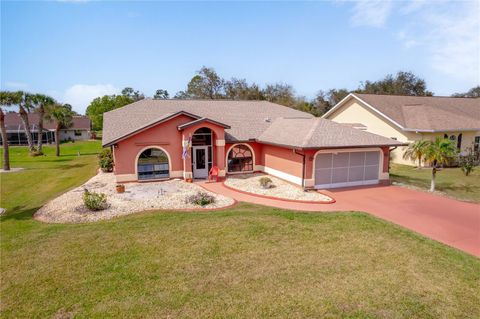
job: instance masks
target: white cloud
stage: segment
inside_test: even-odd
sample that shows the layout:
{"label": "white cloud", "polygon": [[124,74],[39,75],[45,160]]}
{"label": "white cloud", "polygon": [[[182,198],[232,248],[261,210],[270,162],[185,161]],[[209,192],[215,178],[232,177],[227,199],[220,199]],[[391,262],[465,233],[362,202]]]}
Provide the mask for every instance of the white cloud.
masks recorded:
{"label": "white cloud", "polygon": [[81,114],[84,114],[87,107],[94,98],[106,95],[116,94],[121,91],[112,84],[97,84],[93,85],[81,84],[76,84],[66,89],[62,97],[58,98],[64,103],[68,103],[71,104],[74,110]]}
{"label": "white cloud", "polygon": [[8,81],[6,82],[5,83],[5,87],[9,89],[16,90],[23,90],[27,88],[28,86],[28,84],[22,82],[18,82]]}
{"label": "white cloud", "polygon": [[420,48],[427,53],[426,60],[431,68],[452,81],[459,81],[467,85],[478,85],[480,81],[480,6],[479,0],[453,2],[443,1],[412,0],[403,2],[358,0],[353,7],[351,20],[353,25],[360,26],[381,27],[385,25],[389,17],[395,13],[400,14],[400,31],[393,30],[393,33],[406,49],[416,50]]}
{"label": "white cloud", "polygon": [[352,10],[353,12],[351,19],[352,24],[356,26],[360,26],[381,27],[385,25],[387,19],[390,15],[392,8],[392,4],[391,0],[361,0],[356,2]]}
{"label": "white cloud", "polygon": [[432,67],[447,75],[476,84],[480,83],[480,7],[479,2],[463,3],[463,5],[456,10],[451,10],[447,7],[442,12],[428,11],[425,14],[425,20],[428,26],[429,31],[422,39],[426,44],[432,56],[431,63]]}

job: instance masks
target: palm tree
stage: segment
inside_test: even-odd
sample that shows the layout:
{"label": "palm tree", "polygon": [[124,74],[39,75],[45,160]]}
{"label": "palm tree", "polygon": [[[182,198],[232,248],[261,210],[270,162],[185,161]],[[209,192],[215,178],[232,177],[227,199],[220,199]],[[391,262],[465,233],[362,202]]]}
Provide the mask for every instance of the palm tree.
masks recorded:
{"label": "palm tree", "polygon": [[46,107],[46,114],[45,118],[56,122],[55,136],[56,150],[56,156],[60,156],[60,140],[59,133],[60,129],[65,128],[71,127],[73,123],[72,124],[73,112],[71,106],[67,104],[61,105],[63,104],[54,104]]}
{"label": "palm tree", "polygon": [[404,159],[408,159],[412,161],[417,161],[418,159],[418,168],[421,168],[422,164],[422,160],[430,143],[430,141],[426,140],[420,140],[414,142],[409,145],[403,156]]}
{"label": "palm tree", "polygon": [[38,130],[38,143],[37,152],[42,155],[43,137],[43,123],[45,115],[46,109],[47,108],[55,103],[55,100],[51,97],[46,95],[40,94],[35,94],[32,98],[33,102],[34,100],[34,105],[36,105],[36,111],[37,111],[39,115]]}
{"label": "palm tree", "polygon": [[451,159],[454,158],[458,151],[457,147],[451,140],[443,138],[436,138],[435,141],[429,143],[425,153],[425,159],[432,164],[432,168],[431,185],[430,190],[431,192],[435,191],[435,181],[437,170],[438,165],[448,164]]}
{"label": "palm tree", "polygon": [[35,149],[30,129],[29,123],[28,114],[35,106],[35,101],[32,94],[21,91],[17,91],[16,93],[19,97],[18,101],[19,113],[24,127],[24,131],[27,139],[28,145],[30,152],[33,152]]}
{"label": "palm tree", "polygon": [[[3,170],[7,171],[10,170],[9,154],[9,150],[8,139],[5,124],[5,115],[3,111],[2,107],[0,107],[0,131],[2,140],[3,148]],[[0,106],[7,107],[18,103],[19,95],[13,92],[1,91],[0,94]]]}

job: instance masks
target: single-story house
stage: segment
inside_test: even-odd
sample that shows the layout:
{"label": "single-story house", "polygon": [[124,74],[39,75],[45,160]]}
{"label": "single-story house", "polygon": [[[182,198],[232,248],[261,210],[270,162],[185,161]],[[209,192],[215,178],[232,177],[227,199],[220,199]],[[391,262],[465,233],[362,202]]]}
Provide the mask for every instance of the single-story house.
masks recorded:
{"label": "single-story house", "polygon": [[403,145],[403,143],[331,121],[314,117],[310,114],[265,101],[189,100],[159,100],[145,99],[103,114],[103,147],[112,147],[114,160],[114,173],[118,182],[154,180],[170,178],[207,178],[211,166],[218,166],[220,176],[239,173],[264,172],[305,187],[325,188],[372,184],[388,181],[390,148]]}
{"label": "single-story house", "polygon": [[[91,136],[91,120],[86,116],[74,116],[72,120],[72,126],[66,129],[61,129],[59,133],[60,139],[62,141],[67,141],[88,140]],[[5,123],[9,145],[27,145],[27,139],[24,130],[24,126],[19,114],[14,112],[5,113]],[[44,120],[44,128],[42,136],[44,143],[55,143],[55,136],[56,122]],[[28,118],[33,140],[37,143],[39,135],[38,133],[39,113],[29,113]]]}
{"label": "single-story house", "polygon": [[[325,114],[322,118],[349,125],[358,129],[391,138],[408,144],[415,141],[424,139],[433,140],[438,137],[448,138],[454,141],[461,152],[465,152],[466,148],[471,147],[478,150],[480,145],[480,98],[425,97],[365,94],[351,93]],[[392,153],[392,162],[410,165],[418,164],[403,158],[406,147],[400,147]]]}

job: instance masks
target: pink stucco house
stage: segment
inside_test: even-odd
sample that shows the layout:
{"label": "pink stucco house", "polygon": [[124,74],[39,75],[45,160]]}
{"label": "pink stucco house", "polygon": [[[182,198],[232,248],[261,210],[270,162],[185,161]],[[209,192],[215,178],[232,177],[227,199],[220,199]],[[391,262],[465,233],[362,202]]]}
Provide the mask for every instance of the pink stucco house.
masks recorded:
{"label": "pink stucco house", "polygon": [[404,144],[397,141],[325,119],[314,117],[310,114],[265,101],[187,100],[159,100],[145,99],[104,114],[103,147],[112,147],[114,158],[114,172],[118,182],[158,180],[172,178],[184,178],[205,179],[211,166],[218,166],[221,176],[240,173],[265,172],[304,187],[319,188],[328,188],[381,183],[389,178],[388,164],[390,150]]}

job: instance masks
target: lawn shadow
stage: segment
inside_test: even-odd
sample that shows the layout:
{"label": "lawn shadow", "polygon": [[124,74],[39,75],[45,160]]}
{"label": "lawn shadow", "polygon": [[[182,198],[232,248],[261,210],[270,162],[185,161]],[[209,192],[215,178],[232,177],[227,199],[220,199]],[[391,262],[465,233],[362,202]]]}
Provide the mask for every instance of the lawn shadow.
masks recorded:
{"label": "lawn shadow", "polygon": [[37,210],[41,208],[41,207],[30,208],[28,209],[23,209],[23,206],[17,206],[7,211],[6,215],[0,216],[0,221],[15,220],[29,220],[33,219],[33,215]]}

